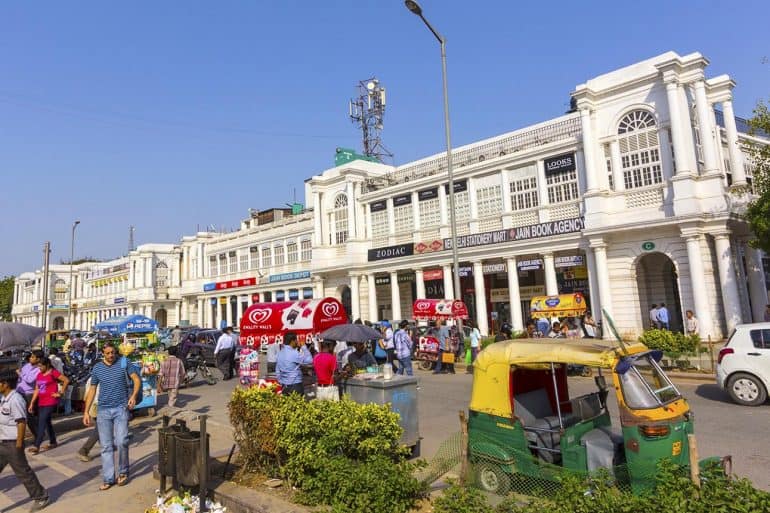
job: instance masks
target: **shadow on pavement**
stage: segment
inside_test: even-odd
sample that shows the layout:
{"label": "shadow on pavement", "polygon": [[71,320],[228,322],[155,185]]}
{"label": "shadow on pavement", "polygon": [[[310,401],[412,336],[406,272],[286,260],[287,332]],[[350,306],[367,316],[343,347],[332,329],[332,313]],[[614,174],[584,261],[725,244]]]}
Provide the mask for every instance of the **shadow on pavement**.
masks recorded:
{"label": "shadow on pavement", "polygon": [[728,394],[722,388],[715,384],[701,384],[695,390],[695,394],[700,397],[710,400],[729,404],[733,404],[733,403]]}

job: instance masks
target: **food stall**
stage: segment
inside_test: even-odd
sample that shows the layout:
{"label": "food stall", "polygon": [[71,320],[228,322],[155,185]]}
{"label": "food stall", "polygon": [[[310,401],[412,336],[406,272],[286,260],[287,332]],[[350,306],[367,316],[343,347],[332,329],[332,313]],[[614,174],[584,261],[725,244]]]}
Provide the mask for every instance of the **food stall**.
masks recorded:
{"label": "food stall", "polygon": [[[416,321],[461,320],[469,319],[466,305],[460,300],[426,299],[418,299],[413,304],[413,317]],[[437,338],[426,332],[418,337],[415,358],[418,367],[423,370],[431,370],[438,359],[439,351],[439,343]]]}
{"label": "food stall", "polygon": [[[296,333],[300,343],[317,342],[317,335],[330,327],[347,322],[347,314],[342,304],[336,298],[323,298],[281,302],[252,304],[243,314],[241,318],[239,340],[241,348],[239,372],[241,384],[249,386],[259,385],[262,377],[262,384],[271,382],[267,375],[269,365],[274,363],[286,332]],[[259,372],[260,355],[264,355],[263,363],[267,363],[261,377]]]}
{"label": "food stall", "polygon": [[571,294],[563,294],[555,296],[536,296],[531,299],[530,306],[530,316],[534,319],[544,318],[549,319],[556,317],[560,318],[571,317],[579,317],[585,314],[587,307],[585,299],[581,293],[573,293]]}
{"label": "food stall", "polygon": [[93,326],[94,331],[105,332],[120,339],[119,351],[123,358],[121,366],[133,365],[140,373],[143,391],[143,399],[134,409],[147,409],[149,415],[154,416],[157,403],[157,395],[158,375],[162,358],[157,351],[157,322],[145,316],[139,315],[112,317]]}

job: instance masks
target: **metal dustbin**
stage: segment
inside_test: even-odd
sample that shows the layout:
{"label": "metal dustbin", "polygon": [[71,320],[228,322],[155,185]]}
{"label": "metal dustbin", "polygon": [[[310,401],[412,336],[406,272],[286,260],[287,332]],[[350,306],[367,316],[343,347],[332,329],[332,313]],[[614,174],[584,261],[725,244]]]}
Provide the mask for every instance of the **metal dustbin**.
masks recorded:
{"label": "metal dustbin", "polygon": [[[187,431],[177,433],[173,438],[175,445],[174,454],[176,462],[175,475],[179,485],[187,487],[194,487],[200,485],[201,446],[200,431]],[[209,458],[210,435],[206,435],[206,453],[204,457]]]}
{"label": "metal dustbin", "polygon": [[420,441],[418,420],[417,377],[411,376],[396,375],[387,380],[383,378],[365,379],[354,377],[348,380],[345,384],[344,393],[349,394],[352,400],[359,403],[373,403],[382,405],[390,403],[392,411],[400,416],[400,424],[404,431],[399,442],[412,448],[412,456],[419,456]]}
{"label": "metal dustbin", "polygon": [[176,471],[175,466],[175,453],[176,446],[175,437],[180,433],[189,432],[188,428],[182,424],[176,424],[159,429],[159,443],[158,466],[158,470],[161,475],[173,477]]}

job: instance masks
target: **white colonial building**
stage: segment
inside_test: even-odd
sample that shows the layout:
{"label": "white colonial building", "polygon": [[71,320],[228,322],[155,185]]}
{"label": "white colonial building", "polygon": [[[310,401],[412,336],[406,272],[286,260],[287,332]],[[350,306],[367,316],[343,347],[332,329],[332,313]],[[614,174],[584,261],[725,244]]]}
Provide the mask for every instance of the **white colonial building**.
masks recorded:
{"label": "white colonial building", "polygon": [[[522,330],[532,295],[584,292],[597,319],[608,312],[622,334],[635,335],[648,326],[647,313],[652,303],[668,305],[674,329],[682,329],[685,310],[695,311],[703,337],[721,338],[737,324],[761,318],[769,291],[759,252],[747,246],[748,228],[740,216],[751,190],[752,163],[741,147],[746,140],[768,142],[748,135],[743,120],[736,121],[731,103],[734,84],[728,76],[706,77],[708,61],[698,53],[682,56],[670,52],[587,81],[572,92],[574,109],[563,116],[453,150],[455,212],[462,291],[453,291],[447,163],[443,153],[396,167],[362,160],[348,160],[305,181],[306,210],[273,209],[251,215],[235,233],[203,233],[183,237],[178,245],[145,245],[121,260],[77,265],[73,298],[74,326],[84,330],[103,317],[118,313],[143,313],[171,326],[177,323],[210,326],[236,324],[249,303],[327,296],[340,298],[353,319],[408,319],[416,298],[463,298],[482,332],[494,330],[504,318]],[[13,313],[15,320],[39,324],[41,271],[18,277]],[[52,266],[51,309],[57,312],[63,304],[55,291],[68,289],[67,269]]]}

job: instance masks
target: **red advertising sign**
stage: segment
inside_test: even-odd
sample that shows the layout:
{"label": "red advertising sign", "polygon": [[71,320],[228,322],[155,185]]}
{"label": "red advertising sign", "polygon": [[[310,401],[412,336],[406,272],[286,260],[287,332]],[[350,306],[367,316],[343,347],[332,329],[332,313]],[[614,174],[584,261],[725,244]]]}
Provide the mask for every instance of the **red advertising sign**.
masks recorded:
{"label": "red advertising sign", "polygon": [[243,314],[240,325],[240,345],[249,347],[257,348],[283,342],[283,338],[287,332],[296,333],[301,343],[333,326],[346,323],[348,321],[346,312],[342,304],[334,298],[324,298],[270,303],[256,303],[250,306]]}
{"label": "red advertising sign", "polygon": [[425,270],[423,273],[423,280],[426,281],[439,280],[443,279],[443,269],[435,269],[433,270]]}
{"label": "red advertising sign", "polygon": [[420,254],[432,252],[440,251],[444,249],[444,242],[441,240],[432,240],[434,241],[421,242],[414,244],[414,252]]}
{"label": "red advertising sign", "polygon": [[254,277],[237,280],[234,280],[222,282],[217,282],[215,285],[215,289],[218,290],[236,288],[249,286],[253,286],[257,284],[257,278]]}
{"label": "red advertising sign", "polygon": [[251,302],[254,303],[258,303],[260,299],[260,297],[259,293],[253,293],[251,296]]}
{"label": "red advertising sign", "polygon": [[468,313],[466,305],[461,300],[427,299],[418,299],[413,304],[413,319],[418,320],[458,319],[468,319]]}

